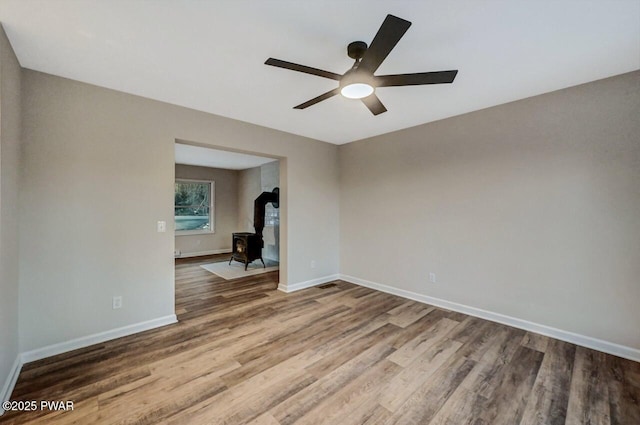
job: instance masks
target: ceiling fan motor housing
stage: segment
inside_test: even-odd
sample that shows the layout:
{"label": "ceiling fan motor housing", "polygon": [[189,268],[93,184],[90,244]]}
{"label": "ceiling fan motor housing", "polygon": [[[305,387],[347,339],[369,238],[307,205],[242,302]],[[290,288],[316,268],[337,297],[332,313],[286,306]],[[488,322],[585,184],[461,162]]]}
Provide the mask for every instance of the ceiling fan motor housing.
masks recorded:
{"label": "ceiling fan motor housing", "polygon": [[338,83],[340,88],[353,84],[366,84],[375,87],[374,77],[368,73],[359,70],[355,67],[346,72]]}

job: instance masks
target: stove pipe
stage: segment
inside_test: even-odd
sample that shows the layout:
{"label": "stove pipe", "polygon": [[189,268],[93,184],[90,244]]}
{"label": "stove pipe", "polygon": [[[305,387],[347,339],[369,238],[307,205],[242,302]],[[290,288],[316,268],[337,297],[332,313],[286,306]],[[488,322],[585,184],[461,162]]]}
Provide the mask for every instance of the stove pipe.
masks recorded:
{"label": "stove pipe", "polygon": [[275,208],[279,208],[279,188],[275,187],[272,192],[264,192],[255,199],[254,204],[254,224],[255,232],[262,240],[262,236],[264,227],[265,212],[265,208],[268,203],[272,203]]}

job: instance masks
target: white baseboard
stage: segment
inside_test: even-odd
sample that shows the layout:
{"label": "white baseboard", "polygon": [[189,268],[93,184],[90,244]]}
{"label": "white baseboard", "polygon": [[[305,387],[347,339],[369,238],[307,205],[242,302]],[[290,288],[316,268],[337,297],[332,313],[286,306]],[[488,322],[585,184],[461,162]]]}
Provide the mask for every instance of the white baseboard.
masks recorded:
{"label": "white baseboard", "polygon": [[178,322],[175,314],[166,316],[114,329],[78,338],[25,352],[21,354],[21,359],[23,364],[82,348],[107,341],[160,327]]}
{"label": "white baseboard", "polygon": [[[22,367],[23,363],[21,354],[18,354],[4,384],[0,393],[0,403],[10,400],[10,398],[16,383]],[[4,414],[5,410],[0,406],[0,417]]]}
{"label": "white baseboard", "polygon": [[308,288],[336,280],[340,278],[338,274],[334,274],[314,279],[307,281],[290,284],[285,285],[281,283],[278,286],[278,290],[286,293],[290,293],[296,291]]}
{"label": "white baseboard", "polygon": [[473,316],[543,335],[627,359],[640,362],[640,350],[638,349],[563,330],[494,312],[417,293],[347,275],[339,275],[339,279],[362,286],[405,298]]}
{"label": "white baseboard", "polygon": [[231,253],[233,249],[229,248],[222,248],[224,249],[219,249],[206,251],[194,252],[187,253],[183,252],[179,255],[174,258],[187,258],[217,254]]}
{"label": "white baseboard", "polygon": [[[178,322],[175,314],[174,314],[103,332],[44,347],[26,352],[18,354],[14,363],[0,393],[0,403],[9,400],[13,391],[23,365],[27,363],[89,346],[95,344],[164,326]],[[0,416],[4,414],[4,410],[0,405]]]}

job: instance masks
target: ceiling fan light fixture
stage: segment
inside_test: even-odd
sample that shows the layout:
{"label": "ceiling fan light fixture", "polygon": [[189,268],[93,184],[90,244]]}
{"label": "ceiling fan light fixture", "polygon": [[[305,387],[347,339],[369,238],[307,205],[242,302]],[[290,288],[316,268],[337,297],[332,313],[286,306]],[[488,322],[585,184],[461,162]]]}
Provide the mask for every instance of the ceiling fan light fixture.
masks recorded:
{"label": "ceiling fan light fixture", "polygon": [[341,88],[341,94],[345,97],[351,99],[360,99],[364,98],[373,94],[374,90],[373,86],[365,83],[353,83],[345,86]]}

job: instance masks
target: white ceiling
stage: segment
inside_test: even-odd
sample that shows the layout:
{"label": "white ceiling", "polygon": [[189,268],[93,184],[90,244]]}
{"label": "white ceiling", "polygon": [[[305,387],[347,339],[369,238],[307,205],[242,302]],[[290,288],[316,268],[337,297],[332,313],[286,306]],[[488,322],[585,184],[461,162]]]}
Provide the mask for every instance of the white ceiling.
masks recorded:
{"label": "white ceiling", "polygon": [[179,164],[200,166],[236,170],[242,170],[256,167],[271,162],[276,161],[276,159],[262,157],[239,153],[176,143],[175,146],[175,163]]}
{"label": "white ceiling", "polygon": [[[387,0],[319,0],[315,1],[285,0],[204,1],[186,0],[0,0],[0,18],[23,67],[151,98],[330,142],[340,144],[416,125],[639,69],[640,65],[640,0]],[[361,102],[337,96],[302,111],[291,107],[334,88],[336,81],[263,65],[269,56],[343,74],[353,64],[346,54],[346,44],[359,39],[369,43],[388,12],[414,23],[376,73],[387,74],[459,69],[459,73],[453,85],[379,88],[377,94],[389,111],[375,118]]]}

